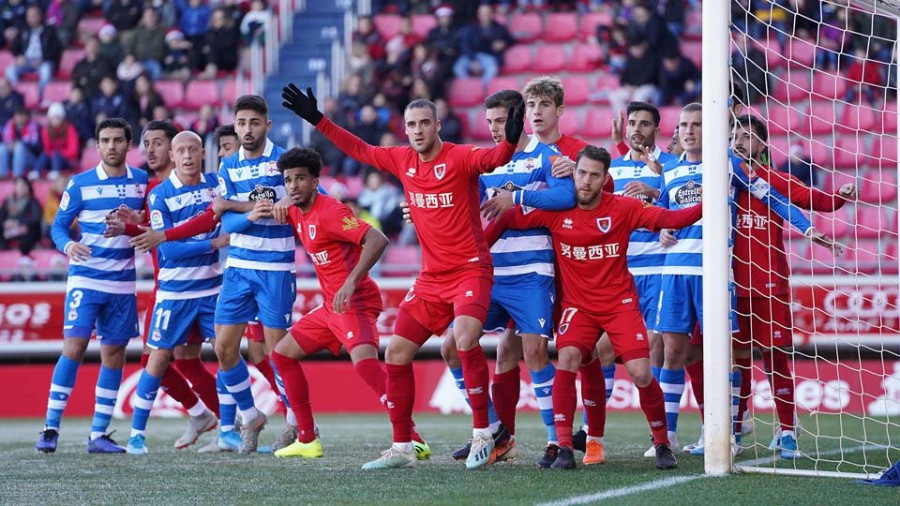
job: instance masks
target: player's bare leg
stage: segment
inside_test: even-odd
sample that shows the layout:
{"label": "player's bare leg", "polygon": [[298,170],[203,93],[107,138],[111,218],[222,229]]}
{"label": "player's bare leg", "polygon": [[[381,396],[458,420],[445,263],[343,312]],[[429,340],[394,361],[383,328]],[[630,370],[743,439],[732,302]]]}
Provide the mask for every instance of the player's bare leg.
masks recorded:
{"label": "player's bare leg", "polygon": [[482,322],[471,316],[461,315],[454,318],[453,329],[454,337],[462,364],[466,387],[473,414],[473,438],[471,450],[466,462],[467,469],[480,469],[490,464],[494,446],[494,441],[490,430],[489,413],[489,385],[490,381],[487,361],[479,343],[483,330]]}
{"label": "player's bare leg", "polygon": [[[291,408],[289,399],[287,397],[283,380],[276,366],[273,371],[276,382],[277,391],[284,403],[286,409],[285,418],[286,424],[284,429],[275,440],[272,447],[276,451],[289,445],[298,438],[297,428],[298,424],[294,411]],[[271,356],[272,352],[288,332],[288,329],[277,329],[264,326],[265,346],[266,355]]]}
{"label": "player's bare leg", "polygon": [[[192,343],[177,347],[173,350],[174,364],[178,370],[191,384],[191,388],[199,397],[198,403],[191,407],[185,407],[188,411],[190,418],[184,433],[174,444],[176,449],[183,449],[195,444],[201,434],[214,430],[218,424],[218,417],[219,405],[216,389],[215,378],[205,367],[200,358],[202,343]],[[168,371],[169,367],[164,370]]]}
{"label": "player's bare leg", "polygon": [[240,324],[216,325],[215,330],[216,335],[215,350],[219,364],[219,372],[228,391],[234,398],[238,406],[243,422],[241,437],[242,442],[240,452],[245,453],[255,452],[257,448],[259,432],[264,428],[267,422],[266,416],[255,407],[250,385],[250,380],[246,365],[240,354],[240,345],[247,323]]}
{"label": "player's bare leg", "polygon": [[658,382],[652,375],[649,358],[636,358],[629,360],[624,356],[626,369],[638,389],[641,407],[649,423],[652,434],[655,451],[656,467],[660,469],[669,469],[677,467],[677,463],[671,448],[667,426],[665,404],[662,390]]}

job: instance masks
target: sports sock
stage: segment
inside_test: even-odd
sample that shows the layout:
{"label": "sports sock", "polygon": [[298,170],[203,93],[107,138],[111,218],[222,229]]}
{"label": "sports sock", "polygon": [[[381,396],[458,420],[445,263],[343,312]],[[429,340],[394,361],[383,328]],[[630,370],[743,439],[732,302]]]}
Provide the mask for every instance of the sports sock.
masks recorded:
{"label": "sports sock", "polygon": [[277,389],[287,412],[290,412],[291,408],[290,402],[286,394],[284,385],[283,380],[277,367],[271,360],[270,364],[272,367]]}
{"label": "sports sock", "polygon": [[512,435],[515,435],[516,408],[519,400],[520,384],[520,369],[517,363],[515,368],[503,373],[495,373],[491,387],[491,398],[494,404],[495,409],[501,421]]}
{"label": "sports sock", "polygon": [[91,431],[91,439],[94,440],[105,434],[110,424],[123,374],[123,369],[112,369],[105,366],[101,365],[97,383],[95,390],[95,408]]}
{"label": "sports sock", "polygon": [[413,426],[412,415],[415,397],[415,380],[412,363],[401,365],[389,364],[385,365],[387,379],[386,383],[388,399],[387,404],[389,416],[392,424],[394,443],[408,443],[412,441],[411,435]]}
{"label": "sports sock", "polygon": [[575,383],[576,377],[575,372],[558,369],[556,374],[552,397],[553,401],[553,406],[554,418],[559,445],[560,447],[573,448],[572,437],[574,416],[577,403],[577,396]]}
{"label": "sports sock", "polygon": [[651,366],[651,371],[654,378],[659,382],[659,378],[662,367]]}
{"label": "sports sock", "polygon": [[140,434],[144,436],[151,409],[156,398],[161,384],[161,378],[151,375],[147,370],[142,371],[137,385],[136,392],[133,402],[134,409],[132,422],[131,437]]}
{"label": "sports sock", "polygon": [[53,371],[49,393],[46,416],[45,426],[52,429],[59,430],[62,416],[75,384],[78,370],[80,363],[64,356],[61,354]]}
{"label": "sports sock", "polygon": [[309,443],[315,439],[315,425],[309,397],[309,386],[300,361],[282,355],[277,352],[272,352],[271,357],[277,368],[281,372],[281,376],[287,396],[291,401],[291,409],[296,416],[298,433],[298,442]]}
{"label": "sports sock", "polygon": [[[674,431],[673,427],[667,427],[667,419],[669,414],[666,407],[669,403],[664,400],[664,394],[658,382],[654,379],[651,383],[644,387],[638,387],[640,404],[651,429],[654,446],[660,444],[670,444],[667,431]],[[662,373],[665,374],[665,368]]]}
{"label": "sports sock", "polygon": [[603,376],[605,380],[605,369],[598,359],[581,367],[583,371],[582,380],[582,387],[581,391],[584,410],[587,420],[587,436],[600,437],[604,436],[606,416],[606,397],[605,383],[598,381]]}
{"label": "sports sock", "polygon": [[370,358],[358,361],[354,366],[358,375],[364,382],[375,394],[381,404],[384,405],[386,401],[386,375],[377,358]]}
{"label": "sports sock", "polygon": [[[177,369],[191,384],[191,388],[200,398],[207,407],[218,415],[219,407],[216,392],[216,379],[203,364],[202,360],[199,357],[191,359],[175,359],[174,364]],[[168,367],[167,371],[173,369]]]}
{"label": "sports sock", "polygon": [[746,358],[735,358],[735,362],[741,374],[741,378],[739,392],[739,401],[735,434],[738,435],[742,432],[743,426],[743,421],[747,408],[748,402],[752,387],[751,382],[752,376],[751,371],[752,359],[748,357]]}
{"label": "sports sock", "polygon": [[691,380],[692,386],[692,391],[700,412],[701,420],[703,422],[704,413],[703,404],[704,406],[703,377],[703,361],[701,360],[697,362],[686,366],[685,368]]}
{"label": "sports sock", "polygon": [[254,400],[251,388],[251,383],[249,373],[246,364],[241,357],[236,366],[229,370],[220,369],[218,374],[222,376],[223,381],[228,391],[234,398],[238,408],[240,410],[243,422],[246,424],[255,419],[259,414],[254,404]]}
{"label": "sports sock", "polygon": [[660,378],[659,385],[664,393],[666,420],[669,431],[676,432],[681,398],[685,388],[685,372],[683,369],[679,370],[675,370],[663,368],[660,373]]}
{"label": "sports sock", "polygon": [[729,376],[731,384],[732,403],[731,410],[733,429],[733,433],[737,441],[740,439],[740,421],[738,417],[739,410],[740,394],[742,372],[739,370],[732,370]]}
{"label": "sports sock", "polygon": [[221,374],[216,374],[216,381],[217,393],[219,404],[219,412],[220,430],[223,432],[233,431],[235,423],[237,406],[233,397],[228,391],[225,385]]}
{"label": "sports sock", "polygon": [[[183,376],[176,370],[168,366],[161,379],[161,387],[164,392],[182,405],[187,410],[197,405],[199,399]],[[142,354],[140,358],[142,369],[145,369],[149,359],[150,354]]]}
{"label": "sports sock", "polygon": [[458,354],[462,363],[464,378],[472,412],[474,429],[487,429],[490,425],[488,410],[488,406],[490,398],[489,391],[489,373],[486,358],[480,346],[467,350],[459,350]]}
{"label": "sports sock", "polygon": [[[448,368],[451,374],[454,378],[457,389],[460,391],[467,404],[471,406],[466,387],[463,374],[463,369],[461,366],[457,368]],[[493,401],[489,397],[489,406],[488,404],[490,428],[492,432],[496,432],[499,428],[500,420],[495,408]]]}
{"label": "sports sock", "polygon": [[266,379],[270,386],[274,391],[277,391],[277,382],[275,376],[274,371],[267,357],[257,363],[252,364]]}
{"label": "sports sock", "polygon": [[775,404],[782,431],[794,431],[796,423],[795,417],[794,388],[795,390],[794,380],[787,353],[780,349],[774,348],[770,350],[764,350],[763,354],[766,370],[770,372]]}
{"label": "sports sock", "polygon": [[605,394],[607,399],[611,398],[614,388],[616,369],[616,364],[612,364],[607,366],[603,366],[602,369],[605,382]]}
{"label": "sports sock", "polygon": [[534,392],[540,413],[541,418],[547,433],[547,442],[550,444],[557,444],[558,440],[553,413],[553,389],[556,370],[551,361],[540,371],[530,372]]}

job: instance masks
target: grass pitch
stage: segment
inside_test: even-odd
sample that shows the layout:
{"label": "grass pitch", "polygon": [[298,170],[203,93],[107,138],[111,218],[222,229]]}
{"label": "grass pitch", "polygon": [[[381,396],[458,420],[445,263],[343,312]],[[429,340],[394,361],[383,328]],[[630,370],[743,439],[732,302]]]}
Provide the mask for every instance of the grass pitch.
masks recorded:
{"label": "grass pitch", "polygon": [[[517,430],[520,457],[516,462],[498,464],[483,471],[467,472],[462,464],[450,460],[449,453],[467,439],[469,417],[417,415],[418,430],[427,438],[435,454],[416,469],[363,473],[359,468],[389,446],[390,427],[386,416],[354,415],[319,416],[326,457],[312,461],[276,459],[270,454],[244,456],[228,453],[198,454],[192,449],[176,451],[171,446],[184,428],[185,420],[150,420],[148,438],[149,456],[89,455],[85,450],[89,419],[65,419],[57,454],[39,456],[33,448],[42,421],[0,421],[0,501],[4,504],[357,504],[531,504],[559,501],[563,504],[582,504],[605,501],[620,504],[835,504],[897,504],[898,489],[860,485],[841,478],[810,478],[741,474],[720,478],[705,478],[702,459],[679,454],[679,468],[674,471],[658,471],[641,455],[649,446],[646,423],[640,413],[610,413],[606,433],[608,462],[603,466],[581,467],[572,473],[537,469],[535,463],[542,450],[543,427],[535,414],[520,414]],[[863,446],[864,431],[868,430],[868,445],[900,440],[900,429],[875,420],[871,427],[844,423],[835,418],[820,420],[804,417],[802,424],[830,434],[845,434],[843,439],[800,437],[801,450],[820,453],[819,470],[838,470],[835,462],[843,460],[841,471],[875,471],[900,458],[900,450]],[[795,464],[781,463],[765,447],[770,429],[763,419],[755,443],[739,460],[762,466],[815,467],[814,459],[802,459]],[[683,415],[679,432],[683,445],[700,435],[697,416]],[[115,438],[121,443],[127,442],[128,421],[114,420]],[[284,423],[275,420],[261,437],[261,444],[269,444]]]}

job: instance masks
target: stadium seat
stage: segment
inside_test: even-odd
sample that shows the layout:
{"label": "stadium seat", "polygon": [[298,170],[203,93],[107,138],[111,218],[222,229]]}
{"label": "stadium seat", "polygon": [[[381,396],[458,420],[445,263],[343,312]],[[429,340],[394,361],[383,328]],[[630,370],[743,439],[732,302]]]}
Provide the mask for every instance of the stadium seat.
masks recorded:
{"label": "stadium seat", "polygon": [[[838,138],[836,144],[837,148],[835,162],[837,166],[844,167],[854,167],[846,164],[855,158],[856,163],[855,167],[860,168],[861,166],[878,167],[879,161],[876,154],[872,150],[867,147],[866,136],[851,136]],[[874,151],[878,151],[877,143],[877,138],[874,142]]]}
{"label": "stadium seat", "polygon": [[774,166],[780,168],[789,157],[790,147],[790,143],[787,137],[769,135],[768,148],[770,158],[772,161]]}
{"label": "stadium seat", "polygon": [[419,270],[421,263],[421,254],[418,246],[398,246],[392,245],[386,251],[381,271],[384,276],[411,276],[416,274]]}
{"label": "stadium seat", "polygon": [[354,177],[348,177],[344,179],[344,184],[346,185],[348,192],[347,196],[350,198],[357,198],[364,188],[364,181],[362,176],[358,176]]}
{"label": "stadium seat", "polygon": [[83,151],[80,163],[80,169],[76,172],[82,172],[93,168],[97,166],[100,162],[100,156],[96,148],[87,148],[83,150]]}
{"label": "stadium seat", "polygon": [[412,15],[412,25],[413,33],[424,39],[428,34],[431,29],[437,26],[437,20],[435,16],[430,14],[424,14],[420,15]]}
{"label": "stadium seat", "polygon": [[64,102],[67,100],[73,86],[71,81],[68,80],[64,81],[53,81],[48,83],[44,91],[44,95],[42,104],[46,107],[55,102]]}
{"label": "stadium seat", "polygon": [[512,36],[520,43],[528,43],[533,42],[540,38],[544,31],[543,22],[540,14],[536,13],[517,13],[512,16],[509,23],[508,28]]}
{"label": "stadium seat", "polygon": [[898,242],[895,240],[888,243],[882,256],[883,261],[881,262],[882,273],[889,274],[897,274],[900,269],[900,259],[898,259]]}
{"label": "stadium seat", "polygon": [[166,105],[170,110],[180,107],[184,98],[184,85],[182,81],[174,80],[159,80],[153,86],[163,99]]}
{"label": "stadium seat", "polygon": [[597,76],[590,98],[591,102],[598,103],[609,103],[611,93],[620,88],[620,80],[618,75],[604,74]]}
{"label": "stadium seat", "polygon": [[488,85],[487,92],[487,96],[502,90],[521,90],[521,87],[519,83],[519,79],[516,77],[503,76],[501,77],[494,77]]}
{"label": "stadium seat", "polygon": [[37,179],[32,181],[32,186],[34,195],[41,205],[42,207],[46,205],[46,201],[49,196],[52,185],[52,181],[44,179]]}
{"label": "stadium seat", "polygon": [[812,274],[844,274],[843,270],[839,265],[839,263],[830,250],[818,245],[810,244],[806,254],[805,262],[811,267]]}
{"label": "stadium seat", "polygon": [[581,20],[579,30],[579,36],[582,40],[586,40],[592,36],[596,36],[598,26],[603,26],[611,28],[613,24],[613,18],[611,14],[607,12],[591,12],[581,16]]}
{"label": "stadium seat", "polygon": [[846,267],[850,274],[873,274],[879,271],[880,264],[885,264],[889,261],[882,262],[878,255],[878,241],[859,241],[855,246],[847,248],[842,262]]}
{"label": "stadium seat", "polygon": [[578,137],[582,137],[582,120],[578,110],[573,108],[566,111],[559,119],[559,128],[560,132]]}
{"label": "stadium seat", "polygon": [[64,272],[68,267],[68,258],[63,254],[54,249],[37,249],[30,254],[34,261],[34,268],[40,273],[47,274],[51,272]]}
{"label": "stadium seat", "polygon": [[84,51],[79,49],[68,49],[63,52],[60,60],[58,73],[56,77],[60,79],[69,79],[73,70],[77,63],[81,61],[84,57]]}
{"label": "stadium seat", "polygon": [[841,119],[838,125],[838,129],[844,133],[867,132],[873,132],[876,124],[876,118],[875,111],[867,106],[860,106],[845,104],[841,114]]}
{"label": "stadium seat", "polygon": [[766,40],[757,41],[761,50],[763,51],[766,57],[766,63],[769,70],[782,69],[788,65],[788,61],[786,57],[782,52],[776,38],[771,38]]}
{"label": "stadium seat", "polygon": [[539,46],[536,50],[535,60],[530,69],[536,73],[542,73],[553,74],[562,71],[567,63],[566,51],[564,45],[552,44],[547,44]]}
{"label": "stadium seat", "polygon": [[884,105],[884,111],[879,111],[876,115],[876,124],[875,126],[876,132],[882,132],[886,134],[896,134],[898,131],[898,106],[897,102],[886,102]]}
{"label": "stadium seat", "polygon": [[542,40],[546,42],[569,42],[575,39],[578,32],[578,20],[575,13],[567,12],[547,14],[545,31]]}
{"label": "stadium seat", "polygon": [[97,35],[103,25],[107,24],[107,21],[101,17],[84,17],[80,19],[76,30],[83,35],[92,36]]}
{"label": "stadium seat", "polygon": [[565,91],[565,102],[566,106],[571,106],[584,104],[588,102],[591,90],[591,86],[587,76],[576,75],[568,77],[562,79],[563,87]]}
{"label": "stadium seat", "polygon": [[805,68],[812,68],[815,57],[816,47],[812,42],[799,38],[791,38],[785,49],[785,53],[793,66],[801,66]]}
{"label": "stadium seat", "polygon": [[514,74],[526,72],[530,69],[533,63],[532,50],[531,46],[527,45],[514,45],[508,49],[504,54],[504,62],[502,70],[502,74]]}
{"label": "stadium seat", "polygon": [[789,69],[786,73],[779,75],[775,75],[774,84],[775,92],[774,96],[776,100],[789,105],[793,102],[806,100],[809,98],[810,82],[809,72],[797,69]]}
{"label": "stadium seat", "polygon": [[698,68],[702,68],[702,46],[700,41],[682,41],[680,45],[682,55],[692,61]]}
{"label": "stadium seat", "polygon": [[836,239],[840,239],[846,236],[850,229],[850,217],[843,208],[833,213],[812,213],[812,223],[818,230]]}
{"label": "stadium seat", "polygon": [[481,79],[477,78],[459,78],[452,81],[448,96],[449,104],[453,107],[469,107],[479,105],[482,101],[484,97],[484,87]]}
{"label": "stadium seat", "polygon": [[571,72],[593,72],[602,62],[602,53],[600,47],[587,43],[574,45],[572,51],[571,61],[567,68]]}
{"label": "stadium seat", "polygon": [[853,230],[854,235],[858,238],[862,238],[875,239],[889,231],[889,222],[888,209],[884,207],[877,207],[859,202],[856,207],[856,226]]}
{"label": "stadium seat", "polygon": [[9,50],[0,50],[0,68],[5,68],[12,65],[16,59]]}
{"label": "stadium seat", "polygon": [[666,106],[660,108],[660,122],[661,134],[665,140],[666,139],[670,138],[678,124],[681,110],[681,107],[675,106]]}
{"label": "stadium seat", "polygon": [[897,185],[896,162],[887,170],[872,169],[863,174],[861,178],[861,185],[859,199],[865,202],[880,205],[891,203],[897,198]]}
{"label": "stadium seat", "polygon": [[[470,135],[474,140],[481,141],[492,141],[492,135],[486,121],[482,115],[478,115],[477,119],[475,120],[470,129]],[[526,123],[526,130],[528,127]]]}
{"label": "stadium seat", "polygon": [[587,109],[587,114],[584,126],[581,130],[585,137],[595,138],[608,139],[612,131],[612,125],[613,113],[610,108],[592,107]]}
{"label": "stadium seat", "polygon": [[213,80],[198,80],[194,79],[188,83],[183,102],[182,107],[189,109],[198,110],[204,105],[210,105],[215,108],[219,108],[220,104],[218,86],[217,82]]}
{"label": "stadium seat", "polygon": [[13,194],[14,186],[12,180],[0,180],[0,205],[5,202],[8,197]]}
{"label": "stadium seat", "polygon": [[18,263],[21,256],[20,252],[17,250],[0,250],[0,281],[8,281],[18,270]]}
{"label": "stadium seat", "polygon": [[687,13],[686,19],[684,25],[685,29],[682,38],[689,40],[700,40],[702,32],[702,14],[700,9],[690,9]]}
{"label": "stadium seat", "polygon": [[128,152],[126,156],[126,163],[133,167],[141,167],[146,162],[140,148],[136,147],[132,147]]}
{"label": "stadium seat", "polygon": [[35,109],[39,104],[39,92],[38,83],[33,81],[19,81],[14,87],[23,95],[24,101],[24,106],[29,109]]}
{"label": "stadium seat", "polygon": [[[799,122],[800,131],[805,134],[811,134],[815,135],[822,134],[829,134],[833,133],[838,122],[833,103],[824,102],[817,108],[809,111],[808,115]],[[794,106],[792,109],[797,110]]]}
{"label": "stadium seat", "polygon": [[798,109],[779,105],[774,102],[768,106],[768,115],[764,116],[767,120],[768,128],[770,134],[782,134],[797,131],[801,125],[801,115]]}
{"label": "stadium seat", "polygon": [[846,92],[846,83],[843,77],[839,75],[821,71],[816,71],[813,76],[812,87],[813,99],[819,98],[831,100],[843,98]]}
{"label": "stadium seat", "polygon": [[877,160],[872,166],[890,170],[896,168],[898,161],[898,149],[896,136],[886,136],[873,140],[873,157]]}
{"label": "stadium seat", "polygon": [[236,79],[228,79],[224,81],[221,94],[221,103],[227,107],[232,108],[235,101],[238,95],[237,92],[237,84]]}
{"label": "stadium seat", "polygon": [[822,190],[829,193],[836,193],[844,184],[858,184],[856,174],[848,171],[836,170],[827,177],[825,178]]}
{"label": "stadium seat", "polygon": [[373,21],[375,29],[380,35],[386,41],[396,35],[399,31],[400,24],[401,20],[400,16],[392,14],[381,14],[374,16]]}

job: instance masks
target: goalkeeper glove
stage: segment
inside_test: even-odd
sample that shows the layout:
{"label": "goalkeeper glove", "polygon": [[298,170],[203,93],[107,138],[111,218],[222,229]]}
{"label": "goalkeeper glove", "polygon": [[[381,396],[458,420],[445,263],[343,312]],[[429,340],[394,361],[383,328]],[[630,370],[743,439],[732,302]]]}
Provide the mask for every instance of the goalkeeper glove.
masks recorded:
{"label": "goalkeeper glove", "polygon": [[520,106],[517,108],[513,107],[509,107],[507,120],[505,126],[506,140],[516,146],[524,129],[524,119],[525,113],[524,106]]}
{"label": "goalkeeper glove", "polygon": [[317,108],[317,101],[310,87],[308,87],[306,95],[301,91],[292,83],[282,89],[282,97],[284,101],[282,105],[309,123],[315,126],[320,122],[323,117],[322,113]]}

